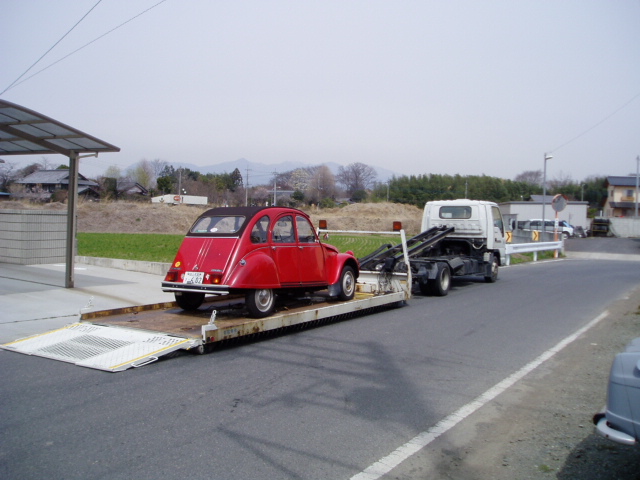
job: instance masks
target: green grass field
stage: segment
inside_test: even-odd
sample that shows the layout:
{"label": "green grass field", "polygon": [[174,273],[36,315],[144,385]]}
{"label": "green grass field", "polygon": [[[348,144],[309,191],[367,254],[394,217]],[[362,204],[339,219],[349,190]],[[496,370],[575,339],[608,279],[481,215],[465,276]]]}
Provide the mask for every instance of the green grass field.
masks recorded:
{"label": "green grass field", "polygon": [[[184,237],[183,235],[149,234],[78,233],[78,255],[85,256],[159,262],[167,263],[172,262]],[[377,249],[380,245],[387,244],[397,245],[401,241],[399,236],[373,234],[348,234],[331,234],[328,239],[323,239],[323,243],[328,243],[338,248],[340,252],[353,251],[357,258],[361,258]],[[532,261],[533,253],[512,255],[511,264],[515,264]],[[538,260],[553,258],[553,251],[539,252]]]}
{"label": "green grass field", "polygon": [[[127,234],[95,233],[78,233],[78,255],[84,256],[158,262],[168,263],[172,262],[184,236],[180,235],[154,234]],[[353,251],[356,257],[360,258],[375,250],[381,245],[388,243],[395,245],[400,243],[400,236],[369,235],[332,235],[322,242],[332,244],[342,252],[349,250]]]}
{"label": "green grass field", "polygon": [[78,255],[84,256],[158,262],[168,263],[172,262],[184,236],[180,235],[156,234],[122,234],[100,233],[78,233]]}

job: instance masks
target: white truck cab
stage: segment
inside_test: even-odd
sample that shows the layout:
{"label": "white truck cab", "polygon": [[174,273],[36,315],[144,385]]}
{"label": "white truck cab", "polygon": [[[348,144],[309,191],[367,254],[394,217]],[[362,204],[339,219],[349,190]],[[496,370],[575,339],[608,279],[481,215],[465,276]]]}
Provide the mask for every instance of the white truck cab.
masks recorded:
{"label": "white truck cab", "polygon": [[493,202],[462,199],[427,202],[424,209],[421,230],[425,231],[433,227],[448,226],[456,229],[448,238],[460,238],[481,240],[485,242],[484,248],[497,254],[501,265],[506,257],[504,224],[502,215],[497,204]]}

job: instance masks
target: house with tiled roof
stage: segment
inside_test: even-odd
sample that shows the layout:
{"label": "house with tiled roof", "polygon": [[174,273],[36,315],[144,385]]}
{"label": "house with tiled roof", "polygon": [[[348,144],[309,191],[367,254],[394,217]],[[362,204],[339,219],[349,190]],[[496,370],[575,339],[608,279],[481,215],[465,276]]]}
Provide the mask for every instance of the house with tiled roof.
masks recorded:
{"label": "house with tiled roof", "polygon": [[[14,183],[24,186],[24,189],[19,196],[33,200],[46,201],[50,200],[56,191],[62,190],[67,191],[69,187],[69,181],[70,171],[67,169],[58,169],[54,170],[39,170]],[[98,183],[90,180],[78,173],[78,196],[88,198],[99,198]]]}
{"label": "house with tiled roof", "polygon": [[635,216],[638,199],[638,193],[637,186],[638,178],[635,174],[628,176],[611,176],[607,177],[606,186],[608,195],[604,205],[603,212],[605,217],[631,217]]}

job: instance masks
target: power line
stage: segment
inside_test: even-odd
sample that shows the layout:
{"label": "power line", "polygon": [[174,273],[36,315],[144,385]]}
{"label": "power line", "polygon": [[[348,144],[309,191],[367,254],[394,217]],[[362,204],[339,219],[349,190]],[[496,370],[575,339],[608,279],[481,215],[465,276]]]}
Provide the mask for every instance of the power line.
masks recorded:
{"label": "power line", "polygon": [[573,138],[548,152],[552,153],[565,146],[580,138],[596,128],[612,117],[630,104],[635,100],[640,97],[640,92],[639,92],[629,100],[610,114],[600,121],[594,125]]}
{"label": "power line", "polygon": [[167,0],[160,0],[160,1],[136,15],[89,42],[42,69],[18,82],[15,82],[4,90],[1,94],[2,94],[12,88],[21,84],[57,64],[74,54],[118,29],[158,6]]}
{"label": "power line", "polygon": [[13,82],[6,88],[0,94],[1,95],[11,88],[25,75],[37,64],[70,33],[99,5],[102,0],[98,0],[98,2],[83,16],[76,23],[73,27],[69,30],[35,62]]}

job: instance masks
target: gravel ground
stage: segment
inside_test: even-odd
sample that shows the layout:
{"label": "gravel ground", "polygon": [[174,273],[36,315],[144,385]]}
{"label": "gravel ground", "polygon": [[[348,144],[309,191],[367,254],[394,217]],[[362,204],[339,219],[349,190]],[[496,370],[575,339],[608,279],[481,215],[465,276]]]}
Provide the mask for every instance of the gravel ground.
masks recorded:
{"label": "gravel ground", "polygon": [[[583,480],[640,479],[640,448],[620,445],[595,434],[592,416],[605,405],[608,376],[613,358],[632,339],[640,336],[640,288],[636,288],[607,308],[610,314],[594,327],[501,395],[393,471],[384,478],[403,480],[430,479],[474,480],[479,479],[512,480],[543,479],[579,479]],[[599,250],[604,254],[636,254],[639,243],[628,239],[598,239],[591,244],[581,243],[567,252]]]}

